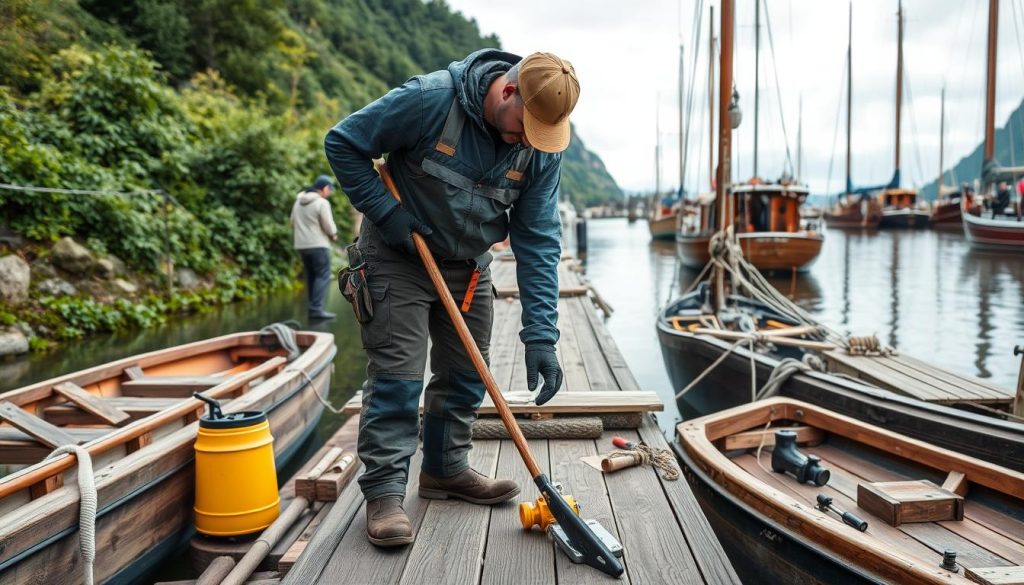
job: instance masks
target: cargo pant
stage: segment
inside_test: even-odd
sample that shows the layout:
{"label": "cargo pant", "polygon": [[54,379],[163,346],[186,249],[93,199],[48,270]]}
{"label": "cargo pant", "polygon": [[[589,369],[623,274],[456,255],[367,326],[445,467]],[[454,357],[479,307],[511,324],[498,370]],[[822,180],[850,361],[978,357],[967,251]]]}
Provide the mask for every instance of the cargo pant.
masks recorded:
{"label": "cargo pant", "polygon": [[[485,393],[484,386],[460,340],[419,258],[387,247],[371,222],[363,221],[358,247],[367,266],[367,279],[374,306],[374,318],[361,325],[362,342],[368,358],[367,382],[364,388],[357,450],[366,470],[358,481],[367,502],[390,495],[405,496],[410,460],[417,447],[420,421],[418,410],[427,356],[428,338],[433,342],[430,351],[431,378],[425,390],[423,425],[423,471],[434,477],[451,477],[469,469],[468,454],[471,446],[471,425]],[[471,306],[462,316],[486,361],[488,354],[493,312],[493,291],[489,268],[480,275]],[[457,304],[461,303],[476,265],[474,261],[451,263],[439,262],[440,270]]]}

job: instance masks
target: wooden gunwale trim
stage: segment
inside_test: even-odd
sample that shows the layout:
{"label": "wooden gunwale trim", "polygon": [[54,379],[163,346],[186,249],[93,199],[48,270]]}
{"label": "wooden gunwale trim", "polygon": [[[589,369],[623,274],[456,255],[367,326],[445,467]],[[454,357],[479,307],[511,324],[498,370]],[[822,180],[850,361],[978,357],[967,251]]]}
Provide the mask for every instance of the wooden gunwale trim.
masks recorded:
{"label": "wooden gunwale trim", "polygon": [[[745,405],[679,424],[676,429],[685,451],[721,486],[775,521],[817,542],[825,543],[839,554],[865,564],[868,569],[890,579],[912,578],[916,582],[938,583],[967,582],[960,576],[932,567],[935,563],[912,555],[893,551],[875,537],[834,521],[826,515],[763,483],[742,470],[715,447],[713,441],[732,433],[780,419],[796,420],[824,428],[833,433],[927,464],[934,462],[919,457],[934,451],[942,451],[945,460],[963,465],[960,469],[970,479],[972,471],[984,478],[986,469],[995,467],[885,431],[840,415],[821,412],[816,406],[785,398],[773,398],[751,405]],[[1024,476],[1020,477],[1017,490],[1024,489]],[[866,427],[863,432],[857,433],[858,427]],[[1007,491],[995,486],[996,491]]]}

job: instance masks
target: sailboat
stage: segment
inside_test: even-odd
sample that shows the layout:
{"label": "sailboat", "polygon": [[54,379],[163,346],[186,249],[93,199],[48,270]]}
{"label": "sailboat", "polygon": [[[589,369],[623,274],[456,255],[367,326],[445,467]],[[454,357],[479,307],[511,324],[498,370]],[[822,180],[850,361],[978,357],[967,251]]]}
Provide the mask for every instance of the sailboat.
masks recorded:
{"label": "sailboat", "polygon": [[649,208],[647,219],[650,232],[653,240],[670,240],[674,239],[676,232],[677,217],[680,209],[680,200],[673,194],[666,195],[661,192],[661,149],[660,114],[656,109],[656,129],[657,139],[655,149],[655,191],[648,202]]}
{"label": "sailboat", "polygon": [[[1022,217],[1022,202],[1018,200],[1015,206],[996,209],[991,204],[988,209],[964,198],[961,203],[963,224],[966,237],[974,247],[990,247],[1005,250],[1024,251],[1024,221]],[[981,171],[983,186],[981,193],[992,194],[995,185],[1001,181],[1008,181],[1012,185],[1013,178],[1024,174],[1024,167],[1003,167],[994,158],[995,143],[994,134],[995,116],[996,62],[997,46],[998,0],[990,0],[988,31],[986,106],[984,157]]]}
{"label": "sailboat", "polygon": [[[733,225],[737,243],[745,258],[759,270],[770,271],[807,271],[820,254],[825,234],[802,221],[800,210],[809,194],[808,188],[787,177],[775,182],[768,182],[758,176],[758,83],[755,79],[754,154],[754,176],[746,182],[730,188],[727,197],[731,200],[729,224]],[[714,218],[717,212],[714,202],[708,197],[697,202],[681,220],[677,240],[680,260],[688,267],[699,269],[705,266],[711,259],[710,243],[716,232]],[[757,0],[755,12],[755,30],[759,32],[761,0]],[[755,60],[759,63],[759,42],[755,42]],[[733,94],[730,98],[733,110],[738,96]]]}
{"label": "sailboat", "polygon": [[931,224],[936,227],[954,227],[958,229],[962,226],[961,209],[961,198],[964,194],[957,187],[945,185],[944,159],[945,95],[945,86],[941,89],[940,124],[939,175],[936,185],[936,199],[933,203],[931,214]]}
{"label": "sailboat", "polygon": [[918,201],[917,189],[900,187],[901,124],[903,77],[903,18],[902,1],[898,9],[898,47],[896,89],[896,111],[895,170],[891,185],[880,192],[878,196],[882,206],[882,218],[880,226],[884,228],[903,227],[919,228],[927,226],[930,219],[930,211],[927,203]]}
{"label": "sailboat", "polygon": [[845,193],[839,197],[834,205],[823,213],[826,224],[829,228],[848,229],[873,229],[878,227],[882,217],[881,205],[873,198],[868,195],[880,187],[854,188],[851,180],[852,139],[852,2],[849,6],[848,27],[847,76],[846,141],[846,159],[845,163],[846,175]]}

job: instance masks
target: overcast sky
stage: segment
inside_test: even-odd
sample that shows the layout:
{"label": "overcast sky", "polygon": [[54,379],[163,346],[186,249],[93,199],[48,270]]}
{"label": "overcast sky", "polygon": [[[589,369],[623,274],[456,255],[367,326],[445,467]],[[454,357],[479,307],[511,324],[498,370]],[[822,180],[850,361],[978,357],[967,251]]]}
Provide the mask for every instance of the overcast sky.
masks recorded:
{"label": "overcast sky", "polygon": [[[483,34],[497,33],[505,49],[523,56],[536,50],[554,52],[573,62],[581,82],[581,99],[571,118],[587,147],[599,155],[621,187],[628,191],[653,189],[655,182],[656,111],[660,113],[663,189],[679,185],[678,111],[679,43],[684,45],[687,79],[693,67],[694,49],[699,50],[686,183],[689,190],[708,188],[707,83],[708,1],[704,1],[699,43],[692,33],[696,1],[648,0],[639,4],[612,0],[519,0],[511,3],[486,0],[447,0],[452,8],[477,21]],[[847,46],[847,3],[840,0],[767,0],[767,12],[762,4],[760,89],[759,175],[776,179],[782,172],[786,152],[781,109],[794,165],[796,157],[799,101],[803,100],[803,176],[815,193],[842,188],[845,163],[845,120],[844,71]],[[905,185],[921,185],[938,176],[940,89],[946,83],[946,168],[964,156],[982,139],[987,0],[905,0],[905,77],[901,165]],[[895,77],[897,45],[897,0],[857,0],[853,16],[853,182],[858,185],[886,182],[893,172],[895,132]],[[744,114],[743,124],[734,135],[736,178],[748,178],[753,170],[755,0],[736,0],[735,80]],[[1001,4],[996,123],[1001,126],[1024,95],[1024,8],[1022,0],[1004,0]],[[777,63],[773,62],[767,26],[769,19]],[[715,1],[717,35],[719,7]]]}

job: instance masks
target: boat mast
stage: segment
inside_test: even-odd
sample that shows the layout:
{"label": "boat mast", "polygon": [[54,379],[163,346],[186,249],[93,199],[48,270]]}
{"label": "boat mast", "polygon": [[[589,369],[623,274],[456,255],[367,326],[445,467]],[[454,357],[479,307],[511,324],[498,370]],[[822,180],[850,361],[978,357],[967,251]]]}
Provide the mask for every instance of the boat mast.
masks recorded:
{"label": "boat mast", "polygon": [[895,146],[895,173],[897,181],[896,187],[899,187],[900,182],[899,177],[900,170],[901,132],[902,89],[903,67],[903,21],[902,0],[898,4],[898,50],[897,67],[896,90],[896,112],[895,121],[896,125]]}
{"label": "boat mast", "polygon": [[[721,37],[719,92],[719,127],[718,166],[716,184],[717,223],[720,230],[726,230],[732,223],[732,216],[728,202],[729,184],[731,173],[731,136],[732,130],[730,110],[730,103],[732,96],[733,72],[733,45],[734,9],[733,0],[722,0],[720,31]],[[715,278],[716,282],[714,300],[716,312],[723,308],[725,299],[724,286],[725,272],[718,263],[715,267]]]}
{"label": "boat mast", "polygon": [[661,164],[661,152],[660,113],[660,92],[656,94],[656,134],[655,157],[655,208],[659,211],[656,216],[660,216]]}
{"label": "boat mast", "polygon": [[987,61],[986,102],[985,135],[984,153],[982,170],[983,186],[987,190],[988,179],[986,175],[986,171],[994,161],[994,130],[996,75],[998,4],[998,0],[990,0],[989,7]]}
{"label": "boat mast", "polygon": [[944,182],[944,172],[943,168],[944,162],[944,148],[945,96],[945,84],[941,88],[940,117],[940,141],[939,164],[939,172],[936,191],[936,200],[942,199],[942,194],[941,189]]}
{"label": "boat mast", "polygon": [[760,36],[760,12],[761,0],[755,0],[755,76],[754,99],[754,127],[753,150],[753,176],[758,177],[758,157],[759,103],[759,58]]}
{"label": "boat mast", "polygon": [[802,178],[802,94],[800,94],[798,102],[798,122],[797,145],[796,181],[799,182]]}
{"label": "boat mast", "polygon": [[710,5],[709,32],[709,54],[708,95],[709,145],[708,158],[709,186],[714,188],[715,179],[714,172],[714,163],[715,157],[714,138],[715,134],[714,125],[714,116],[715,112],[714,103],[714,90],[715,78],[714,67],[715,47],[714,24],[714,6]]}
{"label": "boat mast", "polygon": [[678,192],[681,198],[685,191],[684,187],[685,181],[686,153],[684,143],[684,46],[680,42],[679,49],[679,68],[678,91],[678,134],[679,156],[679,187]]}
{"label": "boat mast", "polygon": [[852,0],[851,0],[848,9],[848,43],[847,66],[847,109],[846,132],[846,192],[852,191],[851,166],[852,106]]}

